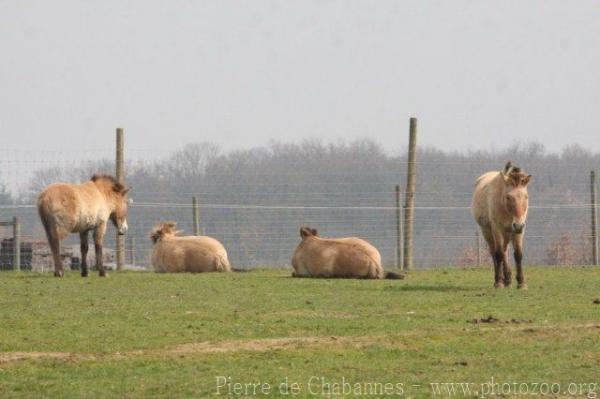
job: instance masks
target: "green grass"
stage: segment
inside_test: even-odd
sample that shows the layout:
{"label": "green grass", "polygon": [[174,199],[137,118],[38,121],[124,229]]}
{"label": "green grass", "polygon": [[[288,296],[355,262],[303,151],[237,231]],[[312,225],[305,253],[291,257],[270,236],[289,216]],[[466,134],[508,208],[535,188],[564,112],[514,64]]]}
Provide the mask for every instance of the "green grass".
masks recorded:
{"label": "green grass", "polygon": [[[286,379],[299,384],[300,394],[286,397],[341,397],[310,377],[325,378],[326,382],[375,383],[403,384],[404,397],[432,397],[431,382],[470,382],[474,393],[485,382],[529,383],[532,391],[535,383],[560,383],[563,394],[570,383],[600,385],[600,305],[592,302],[600,297],[600,268],[535,268],[526,269],[530,290],[492,289],[492,271],[445,269],[413,272],[402,281],[291,279],[289,271],[257,271],[231,274],[163,275],[148,273],[113,273],[106,280],[93,275],[85,280],[72,272],[62,279],[31,273],[0,273],[0,397],[215,397],[217,376],[231,376],[234,382],[266,382],[272,386],[269,395],[228,395],[232,397],[280,397],[279,384]],[[7,360],[14,352],[27,352],[21,360]],[[492,323],[472,322],[490,316],[499,320]],[[221,397],[229,397],[224,388]]]}

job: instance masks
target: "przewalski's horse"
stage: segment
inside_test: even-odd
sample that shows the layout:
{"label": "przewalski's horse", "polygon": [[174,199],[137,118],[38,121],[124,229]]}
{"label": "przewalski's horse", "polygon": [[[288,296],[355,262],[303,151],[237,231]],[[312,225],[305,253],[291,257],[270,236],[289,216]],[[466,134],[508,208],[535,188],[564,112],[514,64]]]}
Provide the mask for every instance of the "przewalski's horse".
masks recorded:
{"label": "przewalski's horse", "polygon": [[400,279],[404,276],[390,272],[385,272],[382,266],[380,252],[373,246],[364,240],[354,237],[333,239],[319,237],[317,231],[309,227],[301,227],[300,234],[302,241],[295,250],[292,260],[292,265],[294,269],[293,277],[359,278],[376,279],[386,278],[391,279]]}
{"label": "przewalski's horse", "polygon": [[150,237],[154,244],[151,262],[156,272],[166,272],[170,273],[181,272],[190,272],[194,273],[203,272],[230,272],[231,268],[228,259],[226,250],[220,242],[213,238],[206,236],[178,236],[182,231],[175,230],[176,226],[176,222],[171,221],[158,224],[152,231]]}
{"label": "przewalski's horse", "polygon": [[495,287],[499,288],[512,285],[512,273],[507,260],[508,244],[512,242],[517,272],[518,288],[526,288],[522,265],[524,232],[528,209],[528,199],[527,186],[532,176],[525,173],[508,162],[502,172],[488,172],[480,176],[476,181],[472,204],[472,214],[481,229],[483,235],[488,244],[495,268]]}
{"label": "przewalski's horse", "polygon": [[112,221],[120,234],[124,234],[127,230],[127,194],[130,189],[117,181],[114,177],[107,175],[94,175],[91,180],[81,184],[54,183],[48,186],[39,195],[37,203],[38,211],[45,229],[48,240],[53,256],[55,268],[54,276],[61,277],[65,274],[60,255],[60,243],[70,233],[79,233],[81,242],[81,275],[85,278],[88,274],[87,256],[88,250],[88,234],[92,229],[95,246],[96,262],[100,276],[106,275],[102,257],[102,245],[107,226],[108,218]]}

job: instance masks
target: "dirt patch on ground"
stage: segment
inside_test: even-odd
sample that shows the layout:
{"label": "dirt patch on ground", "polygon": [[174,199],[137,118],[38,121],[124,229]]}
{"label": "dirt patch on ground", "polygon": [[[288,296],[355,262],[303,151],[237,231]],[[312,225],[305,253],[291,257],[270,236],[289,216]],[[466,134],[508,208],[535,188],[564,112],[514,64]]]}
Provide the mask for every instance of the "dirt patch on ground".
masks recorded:
{"label": "dirt patch on ground", "polygon": [[169,354],[174,355],[204,353],[221,353],[241,351],[256,351],[261,352],[265,351],[278,350],[331,346],[347,346],[362,347],[376,345],[393,346],[398,348],[398,344],[393,344],[386,337],[364,336],[331,336],[329,337],[308,337],[286,338],[261,339],[245,341],[227,341],[214,343],[208,342],[195,343],[180,345],[171,349],[154,351],[150,353],[161,354]]}
{"label": "dirt patch on ground", "polygon": [[469,323],[474,324],[487,323],[491,324],[495,323],[516,324],[533,323],[533,320],[529,319],[521,319],[511,318],[513,319],[503,321],[491,315],[487,316],[489,317],[481,318],[477,318],[469,320],[466,321]]}
{"label": "dirt patch on ground", "polygon": [[491,315],[487,316],[489,317],[481,318],[477,319],[477,318],[470,320],[466,321],[473,324],[486,323],[496,323],[500,321],[499,319]]}
{"label": "dirt patch on ground", "polygon": [[[244,340],[231,340],[216,342],[208,341],[184,344],[169,348],[146,350],[139,350],[111,353],[48,352],[0,352],[0,365],[8,364],[24,360],[51,359],[65,361],[108,360],[147,356],[152,357],[179,357],[189,355],[224,353],[232,353],[240,351],[265,352],[275,350],[292,350],[304,348],[343,347],[353,346],[358,348],[378,345],[391,348],[406,348],[405,339],[420,332],[409,331],[404,333],[381,336],[320,336],[279,338]],[[579,329],[600,329],[600,323],[558,326],[554,325],[533,325],[526,321],[524,326],[519,322],[510,322],[510,326],[500,322],[494,317],[495,322],[490,320],[482,323],[495,323],[498,327],[475,328],[471,330],[462,330],[468,332],[478,333],[496,331],[512,332],[516,331],[531,332],[551,332],[561,331],[566,334]],[[455,331],[449,328],[448,332]]]}
{"label": "dirt patch on ground", "polygon": [[93,360],[97,358],[97,356],[93,354],[62,352],[5,352],[0,354],[0,364],[11,363],[17,361],[24,360],[47,359],[53,359],[65,361],[71,361]]}
{"label": "dirt patch on ground", "polygon": [[291,350],[295,349],[340,346],[366,347],[375,345],[398,348],[404,347],[394,337],[382,336],[330,336],[326,337],[308,337],[261,339],[241,341],[235,340],[216,342],[207,341],[180,345],[170,348],[151,350],[138,350],[103,354],[68,352],[8,352],[0,353],[0,364],[10,363],[22,360],[51,359],[66,361],[100,360],[126,358],[140,356],[174,356],[178,357],[187,355],[202,354],[224,353],[242,351],[262,352],[276,350]]}

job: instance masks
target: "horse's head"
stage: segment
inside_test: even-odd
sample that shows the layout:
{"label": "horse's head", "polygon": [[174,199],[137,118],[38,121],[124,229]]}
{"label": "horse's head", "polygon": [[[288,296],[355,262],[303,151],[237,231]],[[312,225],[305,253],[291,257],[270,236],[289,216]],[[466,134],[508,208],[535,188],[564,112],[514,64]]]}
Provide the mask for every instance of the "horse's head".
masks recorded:
{"label": "horse's head", "polygon": [[154,227],[150,233],[150,239],[155,243],[161,239],[167,237],[173,237],[179,235],[183,230],[176,230],[176,222],[172,221],[167,222],[159,223]]}
{"label": "horse's head", "polygon": [[318,234],[317,230],[309,227],[301,227],[300,230],[300,235],[302,239],[313,236],[317,236]]}
{"label": "horse's head", "polygon": [[124,235],[128,229],[127,217],[128,207],[128,194],[130,188],[119,182],[114,177],[107,175],[94,175],[91,180],[100,188],[104,191],[107,199],[110,203],[111,213],[110,218],[120,235]]}
{"label": "horse's head", "polygon": [[514,166],[509,161],[502,173],[504,181],[504,194],[502,200],[506,210],[512,217],[512,231],[516,234],[520,234],[524,231],[528,208],[528,199],[527,186],[533,175],[528,175],[522,172],[520,168]]}

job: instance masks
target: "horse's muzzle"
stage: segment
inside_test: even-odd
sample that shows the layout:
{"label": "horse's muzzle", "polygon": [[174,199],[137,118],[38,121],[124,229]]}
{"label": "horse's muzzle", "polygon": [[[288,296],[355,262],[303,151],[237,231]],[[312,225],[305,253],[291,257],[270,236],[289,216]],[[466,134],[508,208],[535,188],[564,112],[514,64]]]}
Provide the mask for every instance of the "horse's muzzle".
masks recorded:
{"label": "horse's muzzle", "polygon": [[118,234],[121,235],[125,235],[128,229],[128,225],[127,222],[124,222],[118,230]]}
{"label": "horse's muzzle", "polygon": [[522,234],[525,228],[525,223],[513,223],[512,226],[512,231],[516,234]]}

